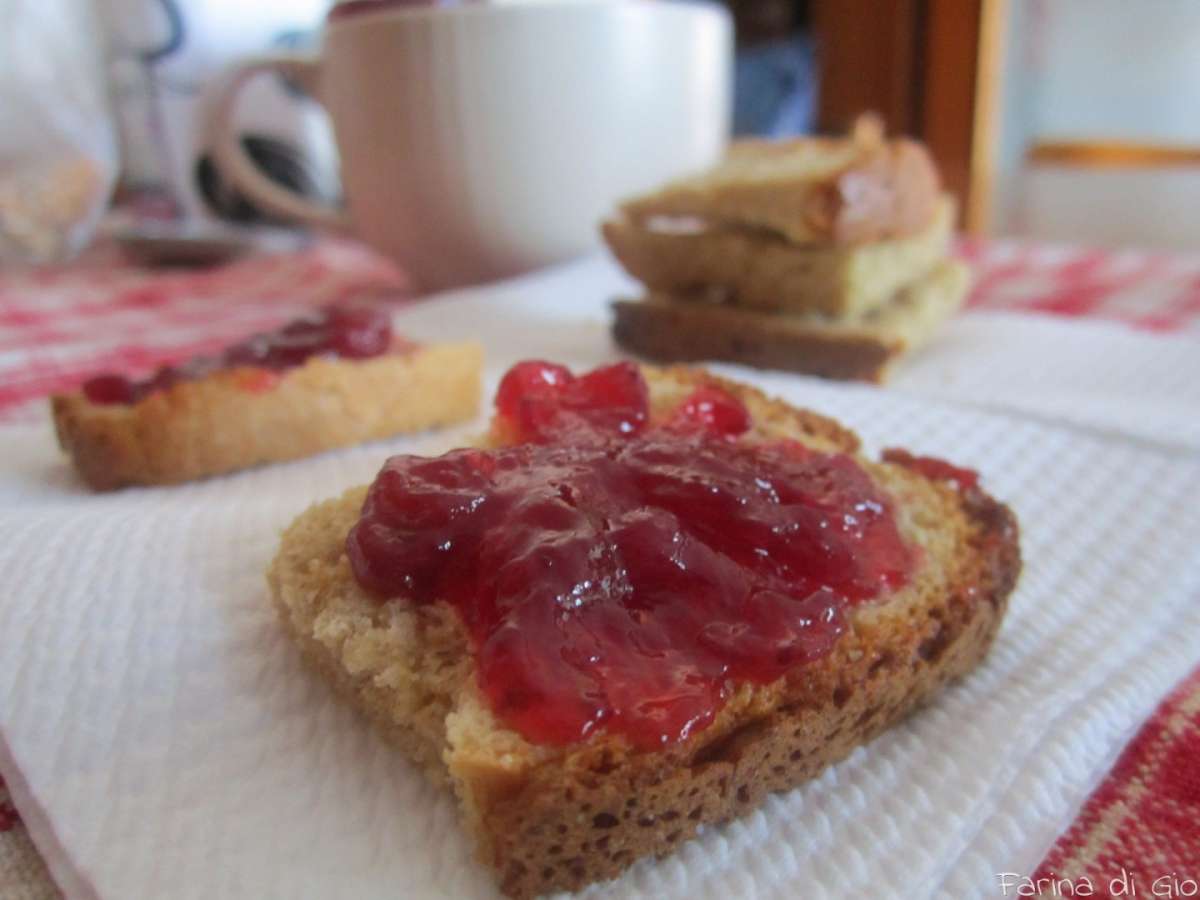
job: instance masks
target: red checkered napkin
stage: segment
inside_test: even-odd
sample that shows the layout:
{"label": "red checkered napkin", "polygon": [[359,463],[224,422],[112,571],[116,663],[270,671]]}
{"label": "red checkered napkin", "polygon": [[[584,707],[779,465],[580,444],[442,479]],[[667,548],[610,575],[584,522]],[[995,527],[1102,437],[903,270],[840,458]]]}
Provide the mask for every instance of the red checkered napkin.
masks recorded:
{"label": "red checkered napkin", "polygon": [[1098,897],[1200,897],[1200,668],[1196,669],[1162,704],[1121,755],[1115,767],[1089,799],[1068,831],[1060,837],[1033,877],[1045,896],[1071,896],[1068,887],[1078,896],[1087,896],[1084,884]]}
{"label": "red checkered napkin", "polygon": [[1134,250],[1110,251],[1101,249],[1047,245],[1020,242],[962,239],[957,252],[973,266],[976,282],[968,307],[973,309],[1004,310],[1114,320],[1139,328],[1160,331],[1200,331],[1200,255],[1176,255]]}
{"label": "red checkered napkin", "polygon": [[409,303],[404,277],[391,265],[355,243],[324,240],[296,253],[256,256],[221,267],[202,270],[149,270],[124,263],[110,248],[97,250],[86,259],[69,266],[24,273],[4,273],[0,280],[0,422],[22,420],[35,414],[28,403],[52,393],[72,389],[88,377],[103,371],[142,373],[163,363],[219,349],[246,335],[276,327],[308,309],[352,297],[377,295],[389,302]]}

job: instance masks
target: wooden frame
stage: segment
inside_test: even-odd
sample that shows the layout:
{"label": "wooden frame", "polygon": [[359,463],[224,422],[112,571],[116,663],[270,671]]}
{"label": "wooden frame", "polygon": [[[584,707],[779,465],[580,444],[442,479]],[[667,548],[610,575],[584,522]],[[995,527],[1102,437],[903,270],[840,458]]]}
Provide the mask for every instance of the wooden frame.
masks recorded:
{"label": "wooden frame", "polygon": [[1059,165],[1092,168],[1153,168],[1200,165],[1200,148],[1193,147],[1112,140],[1084,140],[1080,141],[1040,141],[1033,144],[1025,155],[1029,163],[1037,165]]}

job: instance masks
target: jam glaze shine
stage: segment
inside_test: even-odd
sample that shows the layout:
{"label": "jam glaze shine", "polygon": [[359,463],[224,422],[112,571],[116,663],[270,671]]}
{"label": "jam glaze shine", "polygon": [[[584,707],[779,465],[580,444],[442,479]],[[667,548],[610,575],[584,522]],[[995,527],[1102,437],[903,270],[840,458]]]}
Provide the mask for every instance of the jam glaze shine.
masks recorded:
{"label": "jam glaze shine", "polygon": [[132,405],[152,393],[168,389],[179,383],[199,379],[223,370],[244,369],[257,373],[238,380],[238,386],[253,392],[268,390],[279,380],[270,376],[301,365],[313,357],[363,359],[408,349],[407,343],[393,339],[390,313],[384,309],[362,306],[330,306],[291,322],[274,332],[258,334],[229,347],[218,355],[200,356],[184,362],[162,366],[150,377],[138,381],[120,374],[103,374],[89,380],[82,385],[83,394],[93,403],[109,405]]}
{"label": "jam glaze shine", "polygon": [[500,385],[496,400],[498,424],[514,443],[495,449],[461,449],[436,458],[401,456],[390,458],[369,490],[360,519],[347,536],[346,550],[357,581],[381,600],[402,597],[416,604],[446,601],[458,610],[473,647],[478,683],[498,719],[534,743],[567,746],[601,730],[622,735],[636,748],[658,748],[684,739],[711,723],[735,683],[767,684],[829,652],[845,629],[848,609],[907,583],[915,559],[896,528],[889,501],[851,456],[819,452],[790,440],[749,443],[738,438],[750,428],[750,415],[737,397],[714,385],[700,386],[661,421],[650,422],[648,387],[638,367],[624,362],[576,377],[563,367],[533,360],[513,367]]}

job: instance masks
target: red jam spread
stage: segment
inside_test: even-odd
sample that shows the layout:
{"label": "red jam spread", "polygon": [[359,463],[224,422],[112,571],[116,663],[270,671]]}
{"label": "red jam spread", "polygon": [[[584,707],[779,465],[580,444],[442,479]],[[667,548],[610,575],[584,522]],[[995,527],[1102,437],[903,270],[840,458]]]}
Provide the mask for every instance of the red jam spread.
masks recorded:
{"label": "red jam spread", "polygon": [[740,400],[716,386],[700,387],[660,424],[650,424],[647,386],[636,365],[618,364],[576,377],[560,366],[529,361],[512,368],[499,387],[496,410],[503,426],[526,442],[498,449],[460,449],[436,458],[401,456],[390,458],[369,491],[360,519],[347,537],[347,554],[359,583],[382,598],[403,596],[421,604],[443,599],[458,609],[472,641],[480,687],[500,720],[537,744],[568,744],[602,729],[625,735],[635,747],[654,748],[682,739],[711,722],[733,682],[764,684],[828,653],[845,627],[846,608],[906,583],[913,560],[899,534],[887,499],[848,455],[819,453],[793,441],[738,442],[751,420]]}
{"label": "red jam spread", "polygon": [[914,455],[905,450],[896,448],[888,448],[883,451],[882,457],[885,461],[897,464],[916,472],[932,480],[953,482],[961,490],[967,490],[977,487],[979,479],[978,473],[972,470],[959,467],[936,457]]}
{"label": "red jam spread", "polygon": [[[228,348],[219,355],[197,357],[185,362],[161,367],[149,378],[137,380],[118,374],[106,374],[95,377],[84,383],[82,390],[87,399],[97,404],[133,404],[155,391],[166,389],[180,382],[201,378],[220,370],[247,367],[276,372],[301,365],[313,356],[359,359],[380,355],[393,348],[391,318],[386,310],[372,307],[353,306],[325,308],[290,323],[275,332],[255,335]],[[247,390],[262,390],[274,383],[269,379],[247,380]]]}

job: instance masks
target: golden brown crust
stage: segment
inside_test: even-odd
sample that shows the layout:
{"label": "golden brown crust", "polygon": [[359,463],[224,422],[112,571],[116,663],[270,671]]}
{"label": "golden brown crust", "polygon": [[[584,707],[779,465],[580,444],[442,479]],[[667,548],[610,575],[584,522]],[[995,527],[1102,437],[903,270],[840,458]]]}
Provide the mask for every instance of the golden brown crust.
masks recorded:
{"label": "golden brown crust", "polygon": [[762,311],[823,313],[832,316],[856,317],[882,306],[900,290],[932,269],[947,253],[954,216],[954,202],[945,197],[933,221],[918,233],[903,239],[876,242],[855,247],[795,245],[771,233],[754,229],[729,227],[692,230],[664,230],[642,227],[627,219],[609,220],[601,225],[604,239],[624,270],[652,290],[684,298],[717,296],[729,305]]}
{"label": "golden brown crust", "polygon": [[177,483],[270,462],[300,458],[334,448],[468,419],[477,410],[483,350],[474,343],[423,346],[411,352],[358,361],[313,359],[280,375],[277,381],[255,368],[226,370],[152,394],[133,406],[92,404],[80,393],[53,396],[51,404],[58,440],[85,481],[97,491],[137,484],[150,485]]}
{"label": "golden brown crust", "polygon": [[[923,559],[910,585],[894,595],[854,608],[846,631],[830,655],[764,687],[738,686],[710,726],[660,753],[634,750],[623,739],[606,735],[566,748],[532,746],[497,722],[479,698],[464,635],[445,620],[443,604],[417,609],[397,600],[382,604],[363,593],[352,577],[341,546],[364,496],[362,489],[309,510],[288,530],[269,577],[280,616],[307,656],[438,782],[451,782],[483,861],[495,870],[505,893],[518,898],[575,887],[616,875],[641,856],[668,853],[706,824],[721,822],[752,809],[766,793],[795,787],[908,714],[948,681],[970,671],[983,657],[995,636],[1021,567],[1017,528],[1012,512],[977,489],[961,491],[897,464],[863,462],[892,497],[902,534],[922,547]],[[683,367],[648,371],[654,411],[664,413],[703,380],[717,381],[743,398],[756,422],[750,441],[788,435],[823,449],[857,452],[858,438],[831,420],[766,397],[756,390]]]}
{"label": "golden brown crust", "polygon": [[668,185],[653,193],[626,201],[620,209],[637,223],[656,216],[697,216],[709,223],[767,229],[796,244],[820,243],[852,244],[911,235],[925,227],[933,217],[940,193],[940,179],[926,147],[908,139],[886,140],[803,138],[784,142],[744,141],[734,144],[726,160],[709,172]]}

